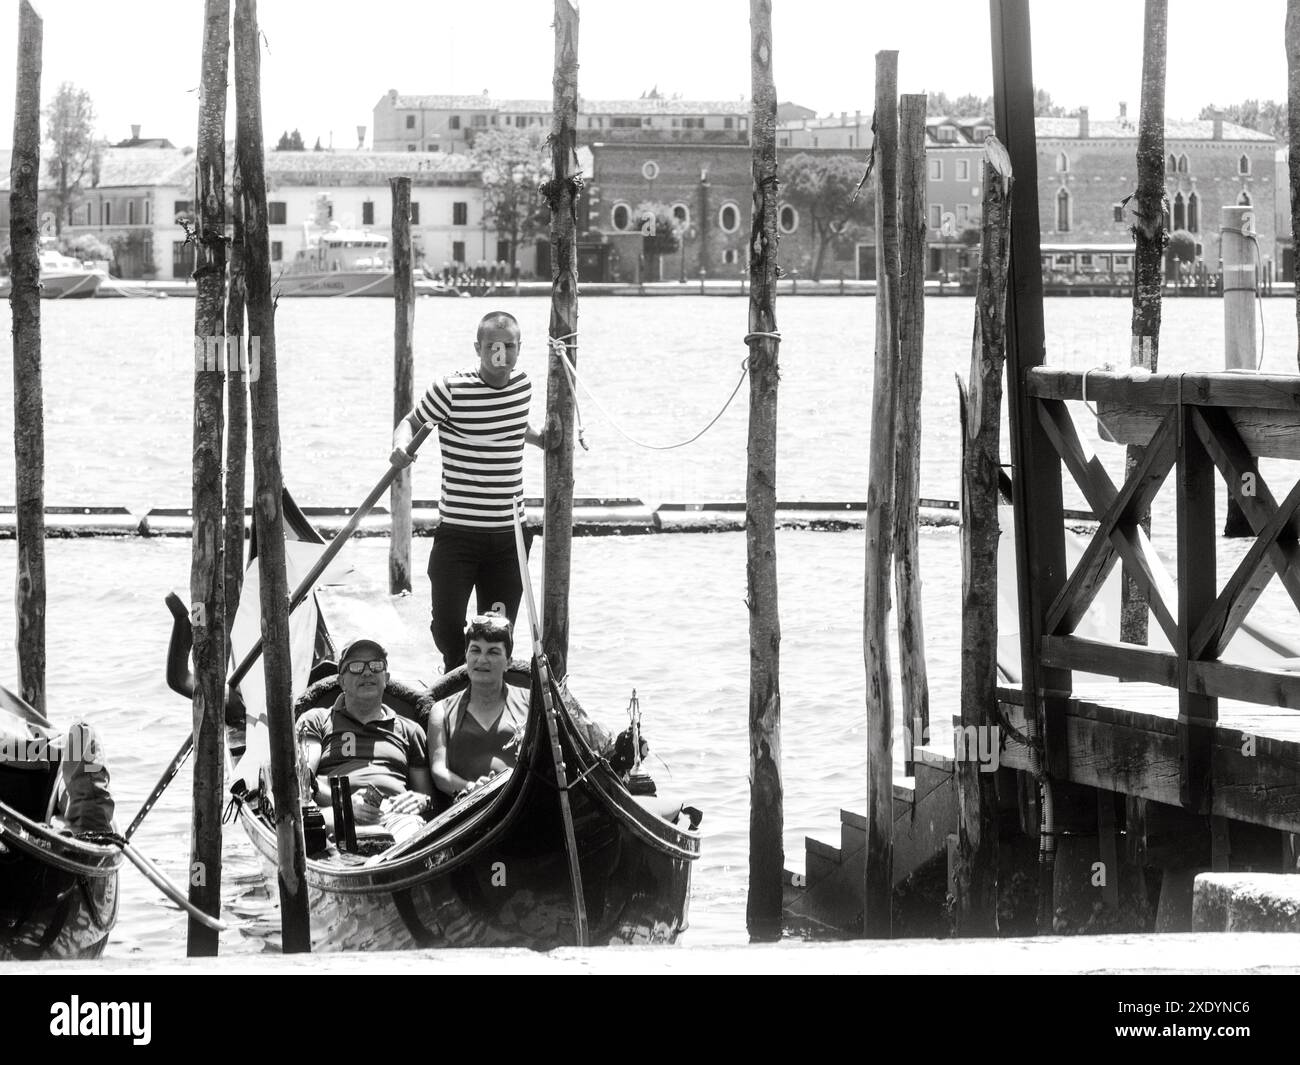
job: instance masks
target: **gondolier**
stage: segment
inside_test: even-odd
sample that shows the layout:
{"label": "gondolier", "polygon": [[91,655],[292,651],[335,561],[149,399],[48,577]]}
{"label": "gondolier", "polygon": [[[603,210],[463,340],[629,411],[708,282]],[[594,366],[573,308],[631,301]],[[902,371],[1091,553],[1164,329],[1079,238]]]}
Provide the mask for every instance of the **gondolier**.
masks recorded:
{"label": "gondolier", "polygon": [[438,425],[442,467],[440,518],[427,568],[431,583],[431,631],[447,673],[464,662],[464,629],[470,592],[476,592],[478,613],[499,612],[515,621],[522,591],[514,544],[512,506],[522,490],[524,443],[543,446],[543,437],[527,423],[532,393],[530,378],[518,367],[520,332],[517,320],[506,312],[491,312],[480,321],[474,346],[479,365],[436,379],[418,404],[394,429],[392,463],[409,465],[405,448],[420,425],[431,423]]}

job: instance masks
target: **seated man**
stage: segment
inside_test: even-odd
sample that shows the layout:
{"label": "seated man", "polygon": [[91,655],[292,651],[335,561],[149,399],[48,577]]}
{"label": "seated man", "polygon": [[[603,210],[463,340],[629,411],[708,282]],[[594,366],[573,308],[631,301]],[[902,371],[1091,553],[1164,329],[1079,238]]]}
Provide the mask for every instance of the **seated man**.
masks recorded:
{"label": "seated man", "polygon": [[352,789],[352,804],[357,825],[379,824],[386,814],[431,815],[433,787],[428,766],[427,740],[421,728],[383,703],[388,678],[385,648],[371,639],[356,639],[345,646],[339,657],[339,677],[342,693],[332,706],[313,709],[301,715],[297,727],[301,754],[314,785],[313,792],[329,827],[334,828],[329,776],[349,776]]}

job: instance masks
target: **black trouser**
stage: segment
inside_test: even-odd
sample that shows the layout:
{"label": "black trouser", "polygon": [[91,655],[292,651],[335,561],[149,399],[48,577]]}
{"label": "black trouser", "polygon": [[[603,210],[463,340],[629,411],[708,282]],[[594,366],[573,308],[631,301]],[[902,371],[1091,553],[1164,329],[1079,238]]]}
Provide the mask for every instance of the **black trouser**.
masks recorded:
{"label": "black trouser", "polygon": [[[435,531],[428,569],[431,586],[431,631],[436,646],[443,656],[444,673],[464,663],[464,640],[466,613],[471,589],[477,592],[477,613],[504,612],[514,624],[523,590],[513,530],[482,530],[443,524]],[[525,545],[532,539],[526,530]]]}

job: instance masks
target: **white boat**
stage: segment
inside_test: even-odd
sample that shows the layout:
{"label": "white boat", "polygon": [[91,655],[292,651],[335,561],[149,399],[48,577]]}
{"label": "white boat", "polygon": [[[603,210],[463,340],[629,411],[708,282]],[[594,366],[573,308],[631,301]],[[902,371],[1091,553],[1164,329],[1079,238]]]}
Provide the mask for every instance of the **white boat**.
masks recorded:
{"label": "white boat", "polygon": [[[94,296],[107,275],[99,269],[52,249],[44,249],[39,252],[41,297],[47,299],[89,298]],[[0,282],[0,291],[8,292],[11,287],[11,278],[2,278]]]}
{"label": "white boat", "polygon": [[[394,293],[394,277],[388,237],[371,231],[333,227],[313,233],[311,226],[304,226],[305,245],[279,273],[273,274],[273,291],[275,295],[289,297],[346,297],[365,296],[392,297]],[[431,292],[435,286],[417,279],[415,283],[416,294]]]}

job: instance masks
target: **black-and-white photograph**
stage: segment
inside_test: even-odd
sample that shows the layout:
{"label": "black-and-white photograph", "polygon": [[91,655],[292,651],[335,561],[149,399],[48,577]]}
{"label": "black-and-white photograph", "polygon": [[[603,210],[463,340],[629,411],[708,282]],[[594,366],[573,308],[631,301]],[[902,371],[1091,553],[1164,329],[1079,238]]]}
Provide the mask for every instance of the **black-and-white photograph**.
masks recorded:
{"label": "black-and-white photograph", "polygon": [[[1109,974],[1072,1007],[1078,1047],[1189,1039],[1229,1048],[1282,1028],[1278,983],[1242,976],[1300,972],[1300,308],[1295,255],[1300,212],[1300,0],[932,1],[914,6],[824,0],[296,2],[289,0],[4,0],[0,24],[0,290],[10,310],[12,374],[0,374],[0,425],[13,461],[0,463],[0,570],[14,607],[0,612],[0,976],[40,975],[22,1039],[101,1038],[163,1048],[183,1023],[166,976],[650,974],[1019,978],[1023,1003],[1052,1002],[1052,975]],[[931,993],[892,983],[899,1020]],[[1026,1029],[1062,1036],[1045,1005]]]}

